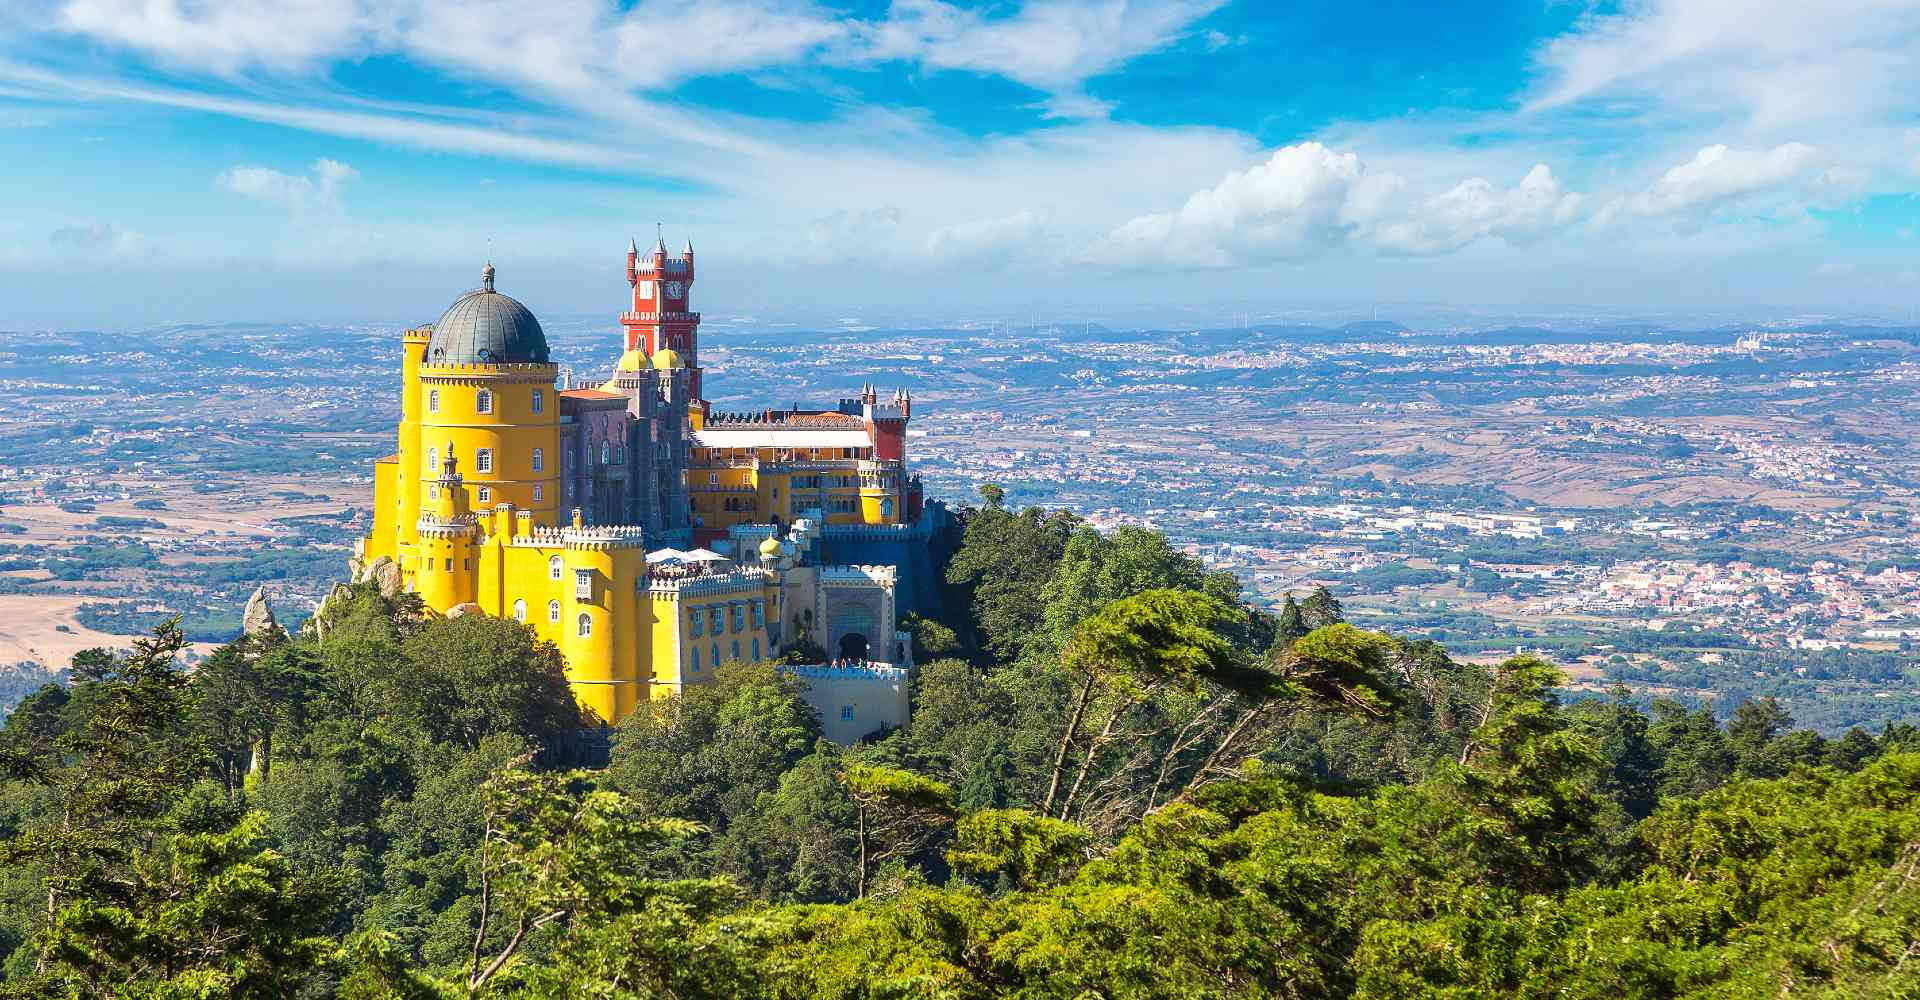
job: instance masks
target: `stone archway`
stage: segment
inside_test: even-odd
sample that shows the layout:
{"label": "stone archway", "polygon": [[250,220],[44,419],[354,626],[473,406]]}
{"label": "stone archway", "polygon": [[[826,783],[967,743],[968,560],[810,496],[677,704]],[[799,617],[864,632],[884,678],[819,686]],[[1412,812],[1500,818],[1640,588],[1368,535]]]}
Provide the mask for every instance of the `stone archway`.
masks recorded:
{"label": "stone archway", "polygon": [[840,637],[838,645],[838,656],[843,659],[856,660],[864,660],[868,658],[869,652],[869,642],[863,634],[856,632],[849,632]]}

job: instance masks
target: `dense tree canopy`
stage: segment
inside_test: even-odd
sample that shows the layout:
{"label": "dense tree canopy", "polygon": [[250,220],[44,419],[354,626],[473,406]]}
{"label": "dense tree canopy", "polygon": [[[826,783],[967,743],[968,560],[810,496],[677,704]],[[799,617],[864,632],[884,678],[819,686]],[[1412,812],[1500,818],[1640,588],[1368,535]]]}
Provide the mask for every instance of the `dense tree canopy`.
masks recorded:
{"label": "dense tree canopy", "polygon": [[74,660],[71,685],[35,692],[0,726],[0,997],[953,997],[1920,997],[1920,731],[1851,732],[1833,741],[1794,727],[1789,704],[1747,701],[1725,714],[1655,700],[1647,713],[1630,690],[1570,702],[1552,664],[1524,656],[1490,667],[1455,662],[1439,645],[1365,631],[1323,590],[1268,615],[1243,603],[1236,586],[1147,531],[1096,533],[1065,514],[1006,510],[1004,492],[985,490],[947,573],[951,611],[912,624],[923,650],[909,726],[849,748],[826,742],[796,679],[768,665],[738,665],[624,720],[607,766],[590,770],[559,654],[516,623],[472,616],[446,620],[363,587],[311,634],[242,638],[186,672],[171,624],[126,652],[89,651]]}

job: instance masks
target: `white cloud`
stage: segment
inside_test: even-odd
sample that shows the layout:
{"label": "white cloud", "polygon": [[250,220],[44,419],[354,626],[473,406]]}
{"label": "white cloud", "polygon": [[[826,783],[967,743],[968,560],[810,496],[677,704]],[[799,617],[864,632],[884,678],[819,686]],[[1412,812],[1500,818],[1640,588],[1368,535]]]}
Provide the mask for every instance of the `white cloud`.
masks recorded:
{"label": "white cloud", "polygon": [[803,250],[809,261],[837,263],[879,263],[897,258],[900,249],[902,212],[896,205],[883,204],[872,208],[853,210],[839,210],[814,219],[808,225],[803,245],[797,249]]}
{"label": "white cloud", "polygon": [[184,3],[179,0],[69,0],[59,12],[59,20],[65,30],[149,53],[169,63],[229,73],[254,66],[288,71],[349,53],[368,36],[379,34],[382,22],[370,5],[353,0],[236,0],[226,3]]}
{"label": "white cloud", "polygon": [[929,68],[967,70],[1000,75],[1042,90],[1065,92],[1132,59],[1172,43],[1188,26],[1222,6],[1226,0],[1030,0],[1011,16],[993,17],[940,0],[894,0],[887,18],[866,30],[866,46],[858,58],[914,61]]}
{"label": "white cloud", "polygon": [[1537,163],[1515,187],[1502,191],[1483,178],[1467,179],[1446,192],[1426,200],[1407,217],[1384,223],[1375,235],[1375,242],[1386,250],[1412,254],[1449,253],[1484,238],[1499,237],[1513,243],[1530,243],[1565,227],[1576,218],[1583,196],[1564,190],[1547,165]]}
{"label": "white cloud", "polygon": [[1224,267],[1247,262],[1304,259],[1345,243],[1354,233],[1378,217],[1384,200],[1402,183],[1395,175],[1368,175],[1357,154],[1337,152],[1313,141],[1277,149],[1266,162],[1228,175],[1214,187],[1192,194],[1178,211],[1137,216],[1115,230],[1095,255],[1120,264],[1174,263],[1192,267]]}
{"label": "white cloud", "polygon": [[1543,79],[1529,105],[1537,110],[1594,98],[1641,100],[1656,112],[1677,107],[1740,114],[1764,128],[1879,114],[1908,103],[1897,81],[1912,80],[1920,63],[1920,13],[1909,0],[1828,0],[1819,4],[1788,0],[1752,0],[1740,3],[1705,3],[1694,0],[1641,0],[1623,5],[1619,13],[1587,17],[1573,31],[1548,43],[1537,56]]}
{"label": "white cloud", "polygon": [[257,166],[237,166],[221,173],[216,179],[216,186],[244,197],[282,205],[296,212],[337,207],[340,189],[359,175],[351,166],[323,157],[313,163],[308,174],[288,174],[270,168]]}
{"label": "white cloud", "polygon": [[1057,115],[1101,117],[1104,105],[1080,94],[1083,82],[1175,41],[1190,24],[1221,6],[1226,0],[1030,0],[1009,15],[991,16],[939,0],[894,0],[884,18],[863,21],[807,0],[643,0],[630,6],[607,0],[549,0],[531,9],[521,0],[300,0],[197,3],[190,0],[64,0],[56,21],[67,32],[141,52],[172,65],[230,75],[253,69],[291,73],[335,60],[394,52],[479,81],[514,84],[575,106],[601,110],[636,92],[657,92],[695,77],[790,66],[813,60],[852,66],[899,60],[929,68],[997,74],[1058,96]]}
{"label": "white cloud", "polygon": [[937,229],[925,241],[925,253],[935,266],[982,268],[1002,268],[1018,263],[1046,262],[1049,246],[1056,241],[1053,216],[1048,210],[1023,210],[1003,217],[969,221]]}
{"label": "white cloud", "polygon": [[1691,159],[1667,170],[1645,190],[1611,202],[1595,221],[1608,224],[1624,213],[1647,217],[1701,215],[1735,199],[1780,187],[1804,174],[1818,158],[1818,151],[1812,146],[1792,141],[1768,150],[1735,151],[1722,143],[1701,148]]}
{"label": "white cloud", "polygon": [[1577,217],[1584,197],[1566,190],[1547,165],[1536,164],[1515,187],[1502,190],[1480,176],[1464,180],[1442,192],[1408,204],[1400,196],[1410,184],[1398,172],[1370,170],[1354,152],[1338,152],[1315,142],[1277,149],[1265,163],[1231,174],[1214,187],[1194,193],[1178,211],[1138,216],[1114,230],[1091,257],[1119,264],[1169,263],[1194,267],[1226,267],[1275,261],[1298,261],[1351,247],[1414,255],[1450,253],[1482,239],[1499,238],[1517,244],[1532,242],[1568,227]]}
{"label": "white cloud", "polygon": [[1043,112],[1043,118],[1050,120],[1102,119],[1109,117],[1115,106],[1112,102],[1108,102],[1083,94],[1064,94],[1054,96],[1033,106]]}

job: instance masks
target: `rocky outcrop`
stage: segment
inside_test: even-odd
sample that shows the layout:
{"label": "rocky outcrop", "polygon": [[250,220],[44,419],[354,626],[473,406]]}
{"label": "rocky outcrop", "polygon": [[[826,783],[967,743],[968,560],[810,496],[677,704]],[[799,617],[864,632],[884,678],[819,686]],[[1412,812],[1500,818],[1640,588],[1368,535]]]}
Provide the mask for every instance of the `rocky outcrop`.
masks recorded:
{"label": "rocky outcrop", "polygon": [[400,565],[390,557],[384,555],[377,558],[365,568],[364,578],[356,578],[355,582],[370,581],[377,585],[382,596],[390,599],[399,595],[402,591],[403,581]]}
{"label": "rocky outcrop", "polygon": [[243,612],[243,635],[250,637],[276,641],[285,638],[286,632],[277,622],[272,611],[265,586],[257,587],[250,597]]}
{"label": "rocky outcrop", "polygon": [[447,611],[446,617],[451,619],[471,615],[479,615],[484,614],[483,609],[475,603],[468,602],[456,605]]}

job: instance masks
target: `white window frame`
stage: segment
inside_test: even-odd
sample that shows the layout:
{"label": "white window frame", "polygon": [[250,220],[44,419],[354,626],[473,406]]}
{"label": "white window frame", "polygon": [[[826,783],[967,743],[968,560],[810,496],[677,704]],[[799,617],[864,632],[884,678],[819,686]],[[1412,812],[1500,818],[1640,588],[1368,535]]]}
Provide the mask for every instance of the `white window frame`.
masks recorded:
{"label": "white window frame", "polygon": [[550,600],[548,606],[548,617],[549,623],[558,624],[561,620],[561,606],[559,600]]}
{"label": "white window frame", "polygon": [[479,486],[477,489],[477,502],[483,504],[487,504],[492,502],[491,491],[490,487],[486,486]]}
{"label": "white window frame", "polygon": [[563,560],[561,556],[557,555],[553,555],[548,559],[549,579],[555,581],[563,579]]}
{"label": "white window frame", "polygon": [[538,414],[544,412],[544,389],[534,389],[531,396],[530,407],[532,413]]}
{"label": "white window frame", "polygon": [[439,412],[440,396],[439,390],[433,389],[428,392],[428,412],[435,413]]}
{"label": "white window frame", "polygon": [[542,448],[536,447],[531,451],[531,470],[534,472],[542,472],[544,469],[544,452]]}
{"label": "white window frame", "polygon": [[483,388],[477,391],[475,405],[476,413],[483,414],[491,414],[493,410],[493,395],[491,391]]}
{"label": "white window frame", "polygon": [[475,469],[476,473],[492,474],[493,470],[493,453],[491,448],[476,449]]}
{"label": "white window frame", "polygon": [[591,601],[593,597],[593,571],[589,569],[575,569],[574,599],[581,601]]}
{"label": "white window frame", "polygon": [[513,606],[513,615],[515,620],[522,623],[526,622],[528,613],[526,601],[523,599],[516,599]]}
{"label": "white window frame", "polygon": [[544,495],[543,484],[537,483],[533,485],[533,493],[532,497],[535,502],[543,501]]}

